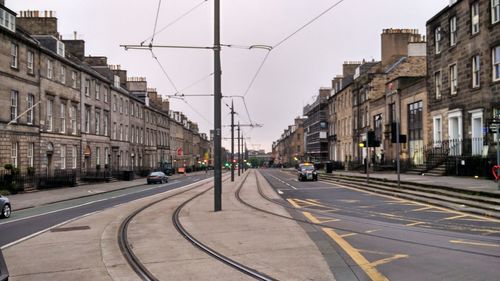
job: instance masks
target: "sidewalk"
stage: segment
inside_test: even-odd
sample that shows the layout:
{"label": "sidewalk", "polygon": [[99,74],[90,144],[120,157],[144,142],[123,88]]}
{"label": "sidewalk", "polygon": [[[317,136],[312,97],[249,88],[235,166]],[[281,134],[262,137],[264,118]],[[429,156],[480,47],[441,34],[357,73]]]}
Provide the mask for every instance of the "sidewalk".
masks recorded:
{"label": "sidewalk", "polygon": [[[440,186],[471,191],[478,191],[492,193],[500,195],[500,191],[498,188],[498,184],[492,180],[482,179],[477,179],[469,177],[436,176],[428,176],[405,174],[400,174],[400,178],[401,182],[418,183],[429,185]],[[372,178],[385,179],[393,181],[397,181],[397,174],[393,172],[370,172],[369,177]],[[366,177],[366,174],[353,171],[332,171],[333,175],[343,176]]]}
{"label": "sidewalk", "polygon": [[[48,204],[56,202],[68,200],[81,197],[90,196],[97,194],[138,186],[146,184],[146,178],[140,178],[132,181],[117,181],[109,183],[98,183],[78,186],[43,190],[33,192],[16,194],[7,196],[11,202],[14,211]],[[169,180],[174,180],[177,178],[184,177],[184,174],[176,174],[169,177]],[[188,176],[199,174],[204,174],[204,172],[197,172],[193,173],[189,173]]]}
{"label": "sidewalk", "polygon": [[[234,260],[279,280],[336,280],[320,251],[302,227],[296,222],[271,216],[246,207],[235,199],[234,193],[243,176],[232,182],[223,182],[222,211],[213,213],[213,190],[191,202],[183,208],[180,219],[185,228],[195,237],[213,249]],[[117,241],[117,231],[122,220],[132,211],[166,195],[164,194],[142,199],[101,212],[69,223],[58,228],[72,231],[48,231],[28,240],[4,250],[4,255],[13,281],[48,280],[140,280],[128,265],[121,253]],[[184,193],[152,206],[136,217],[129,226],[128,237],[135,253],[148,269],[160,280],[254,280],[238,271],[231,268],[199,250],[181,236],[175,229],[170,218],[177,205],[212,184],[210,180],[204,187]],[[286,215],[287,211],[280,206],[265,201],[258,195],[254,175],[255,171],[249,171],[249,178],[242,192],[242,198],[246,201],[268,210]],[[278,198],[267,184],[263,184],[266,194]],[[174,194],[181,190],[174,190],[167,194]]]}

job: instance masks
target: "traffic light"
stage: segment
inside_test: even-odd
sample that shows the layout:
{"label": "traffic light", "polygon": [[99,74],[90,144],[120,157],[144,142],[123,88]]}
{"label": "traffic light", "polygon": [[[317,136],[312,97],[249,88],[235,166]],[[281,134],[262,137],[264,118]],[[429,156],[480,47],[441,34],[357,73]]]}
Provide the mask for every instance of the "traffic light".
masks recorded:
{"label": "traffic light", "polygon": [[371,130],[373,131],[368,131],[367,136],[368,147],[379,147],[380,145],[380,141],[376,140],[376,138],[375,131]]}
{"label": "traffic light", "polygon": [[[396,143],[398,142],[397,137],[397,129],[398,123],[394,122],[392,122],[391,125],[391,143]],[[400,133],[399,138],[399,143],[405,143],[407,142],[407,138],[406,135],[401,135]]]}
{"label": "traffic light", "polygon": [[361,149],[362,148],[367,147],[367,142],[365,141],[360,142],[358,145]]}

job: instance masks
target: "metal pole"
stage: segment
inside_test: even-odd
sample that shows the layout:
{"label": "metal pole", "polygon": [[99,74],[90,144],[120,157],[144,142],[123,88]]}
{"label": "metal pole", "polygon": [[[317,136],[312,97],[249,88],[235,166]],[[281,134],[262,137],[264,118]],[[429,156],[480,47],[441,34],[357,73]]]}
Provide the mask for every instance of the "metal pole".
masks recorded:
{"label": "metal pole", "polygon": [[397,156],[396,154],[397,162],[397,185],[399,189],[400,187],[400,137],[399,118],[397,118],[396,129],[396,148]]}
{"label": "metal pole", "polygon": [[238,176],[240,176],[241,172],[240,174],[241,167],[240,163],[241,159],[240,152],[240,125],[238,121],[238,130],[237,128],[238,134]]}
{"label": "metal pole", "polygon": [[[497,142],[497,161],[496,165],[500,165],[500,124],[497,124],[496,128]],[[500,191],[500,179],[498,182],[498,188]],[[497,170],[497,175],[498,173],[499,175],[500,171]]]}
{"label": "metal pole", "polygon": [[367,148],[366,163],[366,182],[369,183],[369,169],[370,153],[370,148],[368,142],[368,137],[366,143],[367,145],[366,150]]}
{"label": "metal pole", "polygon": [[234,112],[234,104],[232,100],[231,111],[231,165],[231,182],[234,182]]}
{"label": "metal pole", "polygon": [[220,0],[214,0],[214,211],[217,212],[222,210],[221,202],[222,186],[222,177],[221,148],[221,102],[222,98],[221,87],[221,80],[220,39]]}

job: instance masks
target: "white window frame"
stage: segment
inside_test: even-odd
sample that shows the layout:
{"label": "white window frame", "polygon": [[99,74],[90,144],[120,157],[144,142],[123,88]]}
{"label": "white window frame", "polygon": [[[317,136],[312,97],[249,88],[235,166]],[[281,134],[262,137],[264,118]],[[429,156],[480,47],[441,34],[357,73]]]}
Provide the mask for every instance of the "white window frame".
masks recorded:
{"label": "white window frame", "polygon": [[65,119],[66,111],[66,104],[65,104],[61,102],[60,108],[60,112],[61,128],[60,132],[63,133],[67,132],[66,131],[66,117]]}
{"label": "white window frame", "polygon": [[66,84],[66,68],[65,66],[61,66],[60,71],[60,81],[62,84]]}
{"label": "white window frame", "polygon": [[91,114],[91,110],[90,106],[85,106],[85,131],[87,134],[90,133],[90,122]]}
{"label": "white window frame", "polygon": [[438,116],[433,116],[433,146],[436,147],[441,147],[443,138],[442,135],[442,116],[440,115],[436,115]]}
{"label": "white window frame", "polygon": [[500,22],[500,0],[491,0],[491,23],[494,24]]}
{"label": "white window frame", "polygon": [[91,86],[90,79],[85,79],[84,92],[85,96],[89,97],[90,95],[90,88]]}
{"label": "white window frame", "polygon": [[77,134],[77,107],[73,105],[71,105],[70,110],[70,118],[72,134],[75,135]]}
{"label": "white window frame", "polygon": [[61,169],[64,170],[66,169],[66,145],[62,144],[61,143],[60,157],[61,165]]}
{"label": "white window frame", "polygon": [[100,90],[101,84],[97,83],[95,85],[95,98],[96,100],[100,100]]}
{"label": "white window frame", "polygon": [[28,74],[34,74],[34,52],[30,50],[28,50],[27,53],[27,69]]}
{"label": "white window frame", "polygon": [[27,156],[28,163],[28,167],[33,167],[34,165],[34,143],[28,143]]}
{"label": "white window frame", "polygon": [[457,95],[458,91],[458,70],[457,63],[453,63],[455,64],[450,65],[449,70],[449,81],[450,91],[450,95]]}
{"label": "white window frame", "polygon": [[492,49],[492,80],[495,81],[500,81],[500,45],[496,46]]}
{"label": "white window frame", "polygon": [[125,136],[125,140],[127,143],[129,139],[128,135],[129,137],[129,135],[128,131],[129,133],[128,126],[129,125],[125,125],[125,130],[124,134]]}
{"label": "white window frame", "polygon": [[108,94],[109,89],[106,87],[104,87],[103,98],[105,103],[108,103],[108,98],[109,92]]}
{"label": "white window frame", "polygon": [[105,162],[104,160],[105,165],[108,165],[109,163],[108,155],[109,153],[109,148],[107,147],[105,147],[104,152],[105,153],[104,158]]}
{"label": "white window frame", "polygon": [[103,126],[104,136],[108,136],[108,116],[110,115],[105,113],[107,112],[104,112],[103,117]]}
{"label": "white window frame", "polygon": [[11,164],[16,168],[18,167],[19,143],[17,142],[12,142],[11,145]]}
{"label": "white window frame", "polygon": [[477,88],[480,87],[480,56],[478,55],[476,55],[472,57],[472,86],[473,88]]}
{"label": "white window frame", "polygon": [[100,147],[96,147],[96,165],[100,165],[100,157],[101,159],[100,154]]}
{"label": "white window frame", "polygon": [[72,71],[72,86],[73,88],[77,88],[78,84],[77,83],[77,73],[76,71]]}
{"label": "white window frame", "polygon": [[11,62],[10,66],[15,69],[18,69],[19,63],[19,48],[17,44],[13,42],[11,42]]}
{"label": "white window frame", "polygon": [[434,31],[435,53],[436,54],[440,54],[441,52],[441,27],[439,26],[434,29]]}
{"label": "white window frame", "polygon": [[119,140],[122,141],[123,141],[123,124],[120,124],[119,130],[120,128],[119,136]]}
{"label": "white window frame", "polygon": [[119,109],[119,113],[122,114],[123,112],[123,98],[120,98]]}
{"label": "white window frame", "polygon": [[471,6],[471,34],[474,34],[472,35],[479,33],[480,29],[479,20],[479,2],[474,2]]}
{"label": "white window frame", "polygon": [[454,16],[450,18],[449,23],[450,46],[455,46],[457,43],[458,36],[457,29],[457,18],[458,17]]}
{"label": "white window frame", "polygon": [[10,99],[11,103],[10,108],[10,119],[12,123],[16,123],[18,122],[19,108],[19,92],[15,90],[11,90],[11,95]]}
{"label": "white window frame", "polygon": [[27,114],[27,123],[28,125],[32,125],[34,122],[34,110],[35,98],[33,94],[29,93],[28,92],[27,99],[27,108],[28,110],[26,114]]}
{"label": "white window frame", "polygon": [[115,95],[113,95],[113,101],[112,99],[113,107],[113,111],[116,112],[117,108],[117,96]]}
{"label": "white window frame", "polygon": [[48,99],[47,102],[47,114],[46,112],[47,121],[48,125],[47,123],[48,128],[47,131],[51,132],[53,129],[53,101],[52,99]]}
{"label": "white window frame", "polygon": [[116,140],[117,132],[117,126],[116,122],[113,123],[112,134],[112,138]]}
{"label": "white window frame", "polygon": [[53,64],[52,60],[48,59],[47,60],[47,77],[48,79],[52,79],[53,77]]}
{"label": "white window frame", "polygon": [[77,168],[77,163],[78,159],[77,152],[77,147],[78,146],[74,145],[72,147],[72,168],[75,169]]}
{"label": "white window frame", "polygon": [[101,115],[100,110],[97,110],[96,108],[95,117],[95,133],[96,135],[100,135],[100,123]]}
{"label": "white window frame", "polygon": [[434,75],[435,91],[435,99],[441,99],[442,95],[442,76],[441,71],[436,71]]}

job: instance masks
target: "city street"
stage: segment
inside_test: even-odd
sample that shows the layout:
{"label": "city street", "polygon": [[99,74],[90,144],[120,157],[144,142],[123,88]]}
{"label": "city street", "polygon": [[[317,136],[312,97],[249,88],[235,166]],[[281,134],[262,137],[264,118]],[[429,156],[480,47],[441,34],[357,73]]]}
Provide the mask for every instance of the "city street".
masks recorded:
{"label": "city street", "polygon": [[[8,219],[0,220],[0,247],[4,248],[12,243],[25,239],[54,226],[117,206],[123,204],[178,188],[205,179],[212,174],[199,174],[193,176],[179,177],[164,184],[147,185],[144,178],[144,185],[108,192],[86,197],[78,198],[17,211],[14,209],[12,216]],[[60,192],[65,192],[69,190],[60,188]]]}
{"label": "city street", "polygon": [[[303,225],[322,252],[336,251],[347,265],[344,270],[350,269],[359,280],[427,280],[498,280],[497,266],[500,261],[500,221],[490,218],[467,214],[425,204],[377,194],[323,182],[299,182],[295,175],[275,169],[268,169],[263,173],[273,187],[290,205],[295,207],[300,216],[313,223],[320,223],[321,227],[317,226]],[[330,258],[329,262],[333,265],[338,259]],[[295,210],[290,212],[296,215]]]}

